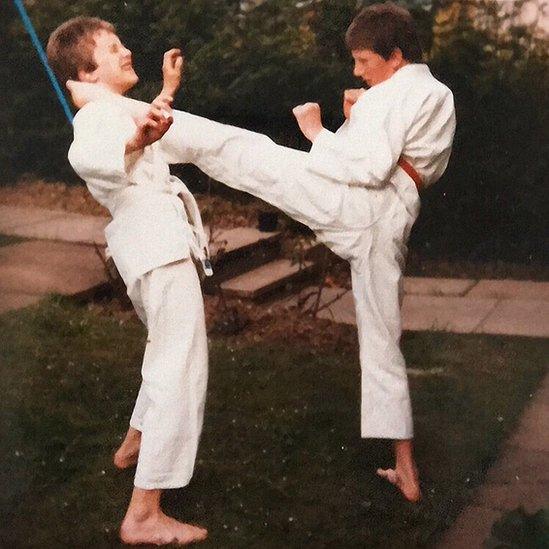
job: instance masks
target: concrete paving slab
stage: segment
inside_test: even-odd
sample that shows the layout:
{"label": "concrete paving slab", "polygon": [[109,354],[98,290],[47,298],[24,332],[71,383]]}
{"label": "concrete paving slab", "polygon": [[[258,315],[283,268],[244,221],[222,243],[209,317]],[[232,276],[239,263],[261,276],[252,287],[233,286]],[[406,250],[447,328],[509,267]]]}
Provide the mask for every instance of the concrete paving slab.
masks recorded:
{"label": "concrete paving slab", "polygon": [[408,295],[403,299],[402,314],[403,329],[412,331],[423,330],[443,331],[459,333],[471,333],[495,307],[497,302],[495,299],[473,299],[447,296],[445,297]]}
{"label": "concrete paving slab", "polygon": [[55,210],[49,210],[34,208],[15,208],[2,206],[0,210],[0,230],[3,234],[14,235],[29,238],[67,242],[105,245],[104,229],[109,222],[109,218],[71,213]]}
{"label": "concrete paving slab", "polygon": [[527,336],[534,337],[549,337],[549,301],[526,299],[502,299],[477,328],[476,331],[480,333]]}
{"label": "concrete paving slab", "polygon": [[549,302],[549,282],[518,281],[516,280],[481,280],[467,293],[467,297],[484,298],[511,299],[533,300]]}
{"label": "concrete paving slab", "polygon": [[509,440],[510,444],[518,446],[525,451],[549,451],[549,401],[537,405],[536,414],[531,414],[525,417],[521,423],[521,427]]}
{"label": "concrete paving slab", "polygon": [[541,508],[549,506],[549,482],[538,481],[532,482],[517,482],[513,484],[484,484],[475,500],[478,505],[485,507],[502,511],[509,511],[517,508],[521,506],[529,513],[535,512]]}
{"label": "concrete paving slab", "polygon": [[449,296],[463,296],[472,288],[477,284],[477,280],[466,279],[432,278],[424,277],[404,277],[404,290],[405,294],[418,295]]}
{"label": "concrete paving slab", "polygon": [[521,449],[525,452],[534,451],[542,451],[549,452],[549,431],[547,427],[549,423],[549,374],[547,374],[533,398],[529,403],[521,418],[519,426],[508,440],[508,444],[515,446]]}
{"label": "concrete paving slab", "polygon": [[486,484],[504,484],[511,485],[519,483],[530,483],[538,481],[549,483],[549,451],[538,451],[532,450],[526,451],[521,447],[507,444],[503,447],[501,456],[497,463],[489,471],[486,477]]}
{"label": "concrete paving slab", "polygon": [[22,226],[32,225],[64,216],[65,212],[61,210],[51,210],[40,208],[35,208],[19,207],[0,205],[0,232],[4,234],[17,234],[11,231],[13,231]]}
{"label": "concrete paving slab", "polygon": [[82,292],[106,280],[103,266],[93,247],[89,246],[47,241],[30,241],[7,247],[0,248],[0,296],[17,293],[40,296],[50,292],[70,295]]}
{"label": "concrete paving slab", "polygon": [[487,474],[486,481],[475,494],[472,505],[465,509],[445,535],[439,547],[446,549],[464,547],[480,547],[490,532],[493,522],[501,516],[502,512],[523,506],[527,512],[534,512],[540,508],[549,506],[549,484],[548,480],[549,440],[547,433],[547,425],[549,417],[549,375],[548,373],[528,405],[514,433],[504,444],[499,458]]}
{"label": "concrete paving slab", "polygon": [[13,310],[26,307],[32,305],[40,300],[42,296],[38,295],[30,295],[22,293],[5,293],[0,290],[0,314]]}
{"label": "concrete paving slab", "polygon": [[[536,337],[549,337],[549,303],[529,300],[500,300],[493,298],[473,298],[467,297],[406,294],[403,301],[402,314],[403,329],[413,331],[445,331],[459,333],[478,333],[512,335]],[[356,320],[352,293],[349,292],[325,309],[319,311],[319,317],[346,324],[355,324]],[[344,294],[344,290],[340,288],[324,288],[321,297],[321,305],[331,302],[339,295]],[[445,291],[462,291],[466,284],[456,285],[449,284],[441,287]],[[436,286],[420,285],[412,287],[412,291],[432,291]],[[293,297],[284,304],[290,306],[297,304],[297,297]],[[306,293],[315,288],[307,288]]]}
{"label": "concrete paving slab", "polygon": [[[349,291],[328,307],[319,311],[318,316],[321,318],[331,320],[335,322],[354,325],[356,321],[355,307],[352,292]],[[325,288],[322,293],[321,305],[330,302],[339,295],[340,295],[345,291],[340,288]]]}
{"label": "concrete paving slab", "polygon": [[481,506],[474,505],[467,508],[464,512],[460,514],[455,522],[437,546],[439,549],[481,549],[484,541],[490,537],[492,525],[501,515],[501,511]]}

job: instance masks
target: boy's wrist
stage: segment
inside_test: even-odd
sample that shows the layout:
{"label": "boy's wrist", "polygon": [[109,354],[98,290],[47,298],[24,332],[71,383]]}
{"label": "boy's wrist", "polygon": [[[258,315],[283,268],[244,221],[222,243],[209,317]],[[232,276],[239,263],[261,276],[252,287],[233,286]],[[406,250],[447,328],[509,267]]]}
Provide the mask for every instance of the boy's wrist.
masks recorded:
{"label": "boy's wrist", "polygon": [[134,137],[127,142],[125,148],[125,155],[129,155],[136,152],[141,150],[144,148],[143,144],[139,143],[137,139]]}
{"label": "boy's wrist", "polygon": [[162,89],[159,95],[159,96],[168,97],[172,98],[172,101],[176,93],[178,88],[173,88],[175,87],[171,86],[165,84]]}

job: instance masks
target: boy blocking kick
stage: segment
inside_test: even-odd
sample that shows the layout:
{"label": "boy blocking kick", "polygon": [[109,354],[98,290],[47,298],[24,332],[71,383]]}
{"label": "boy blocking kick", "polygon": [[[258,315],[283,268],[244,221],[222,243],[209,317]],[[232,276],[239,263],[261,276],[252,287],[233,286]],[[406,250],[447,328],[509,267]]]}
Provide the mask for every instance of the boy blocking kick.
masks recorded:
{"label": "boy blocking kick", "polygon": [[[207,244],[196,202],[183,183],[171,175],[164,156],[162,138],[172,123],[168,105],[161,98],[148,108],[137,125],[125,110],[108,98],[85,105],[74,118],[74,139],[69,152],[70,164],[84,180],[95,199],[110,211],[112,220],[105,230],[108,247],[137,312],[147,328],[147,341],[142,368],[142,382],[126,437],[113,459],[119,469],[137,465],[132,497],[120,530],[121,541],[131,544],[186,544],[204,540],[208,534],[204,528],[182,523],[164,514],[159,506],[162,489],[186,487],[192,476],[203,419],[208,371],[207,342],[202,295],[195,262],[207,268]],[[61,80],[75,79],[103,85],[113,97],[121,96],[139,81],[132,65],[131,54],[121,43],[111,24],[96,18],[74,18],[53,31],[48,43],[48,57]],[[165,54],[165,67],[178,77],[178,49]]]}
{"label": "boy blocking kick", "polygon": [[[354,74],[369,86],[368,90],[346,90],[344,97],[344,111],[348,119],[335,134],[322,127],[320,106],[312,102],[295,107],[294,114],[303,133],[313,143],[309,153],[277,145],[266,136],[177,111],[173,112],[174,122],[162,139],[167,162],[193,163],[209,176],[231,187],[259,197],[311,228],[328,247],[350,263],[360,349],[361,379],[361,433],[364,438],[394,439],[395,465],[393,469],[378,469],[378,474],[398,487],[406,499],[417,502],[421,496],[418,474],[413,454],[413,428],[410,398],[404,358],[400,350],[402,279],[407,240],[420,208],[419,190],[430,185],[440,178],[448,163],[455,130],[455,110],[451,91],[434,77],[422,61],[422,53],[413,20],[408,11],[391,3],[368,6],[354,19],[346,33],[346,42],[354,60]],[[116,101],[137,119],[146,111],[147,105],[118,96]],[[72,93],[81,103],[102,96],[98,90],[70,84]]]}

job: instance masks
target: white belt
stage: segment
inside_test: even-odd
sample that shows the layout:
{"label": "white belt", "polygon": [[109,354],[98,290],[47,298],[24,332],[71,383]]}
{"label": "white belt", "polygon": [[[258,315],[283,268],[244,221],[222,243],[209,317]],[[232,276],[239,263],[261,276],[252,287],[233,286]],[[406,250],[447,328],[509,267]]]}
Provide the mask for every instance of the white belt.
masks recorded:
{"label": "white belt", "polygon": [[193,233],[190,242],[190,248],[192,256],[200,263],[204,273],[207,276],[213,276],[213,270],[209,257],[208,238],[204,230],[198,206],[194,197],[182,181],[174,176],[170,176],[168,180],[169,188],[169,193],[181,197],[187,216],[188,221]]}

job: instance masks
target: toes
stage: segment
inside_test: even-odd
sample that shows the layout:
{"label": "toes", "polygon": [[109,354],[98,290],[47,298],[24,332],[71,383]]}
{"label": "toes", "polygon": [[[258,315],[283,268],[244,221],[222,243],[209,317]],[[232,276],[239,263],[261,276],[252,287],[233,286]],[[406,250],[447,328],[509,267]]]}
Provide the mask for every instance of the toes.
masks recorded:
{"label": "toes", "polygon": [[418,484],[416,480],[412,481],[399,475],[395,469],[377,469],[377,474],[398,488],[406,499],[411,502],[418,502],[421,498],[421,492]]}
{"label": "toes", "polygon": [[205,529],[191,525],[186,525],[186,531],[184,535],[178,537],[178,541],[183,544],[187,544],[196,542],[203,541],[207,538],[208,533]]}
{"label": "toes", "polygon": [[194,526],[193,524],[193,528],[195,533],[198,538],[202,540],[207,538],[208,532],[207,530],[198,526]]}
{"label": "toes", "polygon": [[195,539],[200,540],[204,540],[207,538],[208,534],[207,530],[203,529],[204,528],[195,527],[196,535],[195,534]]}
{"label": "toes", "polygon": [[398,477],[396,471],[393,469],[383,469],[379,468],[378,470],[377,468],[377,474],[381,477],[387,480],[391,483],[396,485],[398,481]]}

